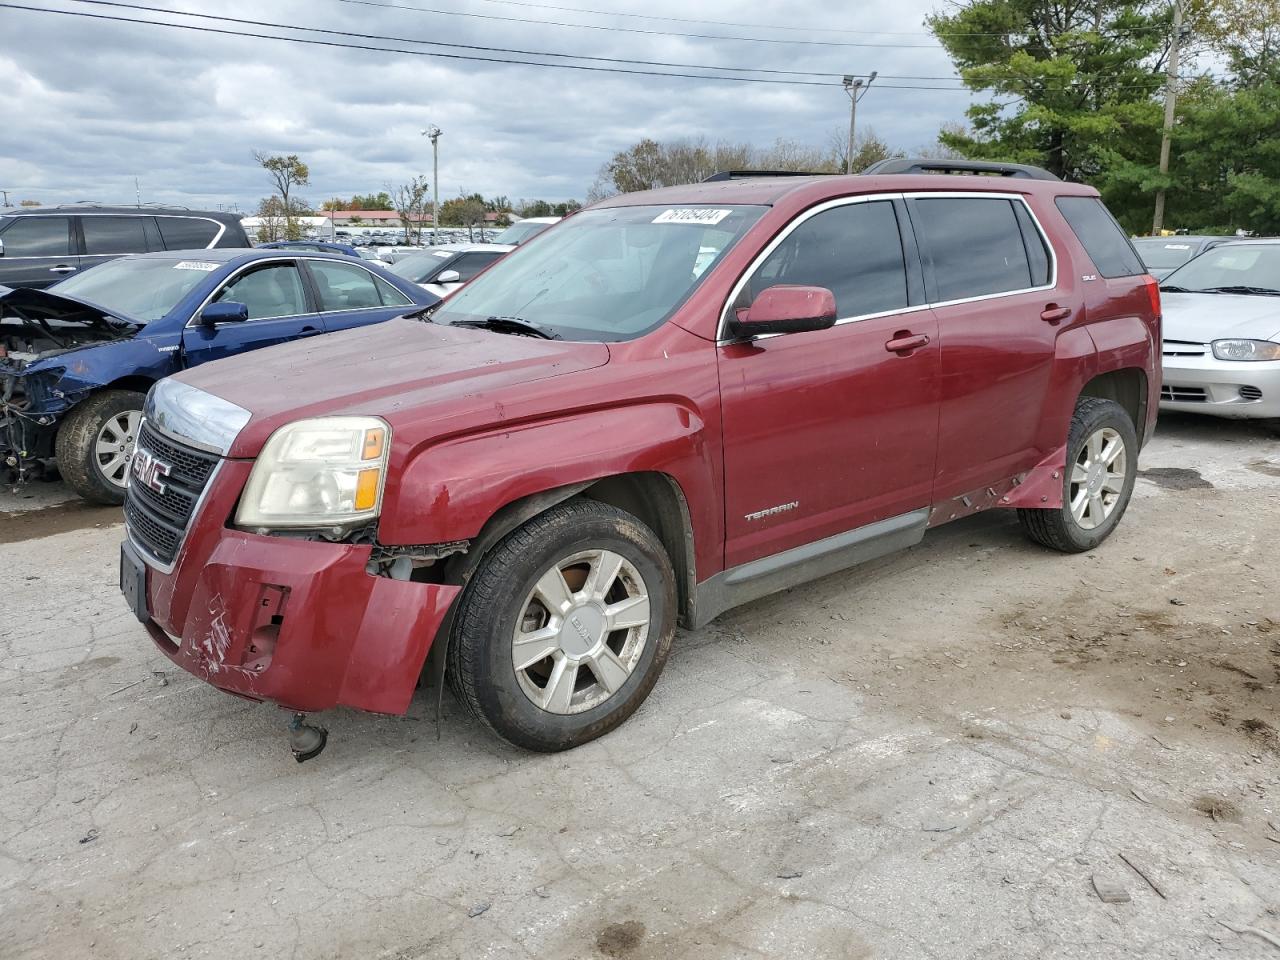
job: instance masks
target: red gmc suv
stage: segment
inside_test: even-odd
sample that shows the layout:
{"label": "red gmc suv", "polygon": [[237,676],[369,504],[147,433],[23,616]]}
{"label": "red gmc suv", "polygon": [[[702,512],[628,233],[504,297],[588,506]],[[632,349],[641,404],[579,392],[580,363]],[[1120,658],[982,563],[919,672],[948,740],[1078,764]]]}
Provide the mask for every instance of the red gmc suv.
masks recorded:
{"label": "red gmc suv", "polygon": [[1161,380],[1158,288],[1094,190],[1032,169],[992,166],[987,177],[905,173],[809,177],[745,176],[615,197],[578,213],[517,250],[429,313],[203,365],[153,387],[131,469],[120,587],[160,651],[221,690],[302,713],[338,706],[404,714],[430,654],[461,700],[497,734],[522,747],[552,751],[576,746],[616,727],[643,702],[664,666],[677,623],[694,628],[733,606],[919,542],[930,527],[989,508],[1015,508],[1029,537],[1060,552],[1091,550],[1114,530],[1131,496],[1140,448],[1153,431]]}

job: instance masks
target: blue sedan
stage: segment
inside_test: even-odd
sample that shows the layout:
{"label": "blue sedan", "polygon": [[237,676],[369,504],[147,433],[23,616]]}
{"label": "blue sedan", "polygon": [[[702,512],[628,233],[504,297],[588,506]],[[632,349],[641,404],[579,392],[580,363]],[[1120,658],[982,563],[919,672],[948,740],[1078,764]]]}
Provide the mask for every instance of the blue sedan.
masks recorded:
{"label": "blue sedan", "polygon": [[187,367],[283,342],[379,322],[419,311],[440,298],[372,263],[331,253],[229,248],[126,256],[100,265],[42,290],[0,288],[0,461],[21,479],[55,456],[64,481],[81,496],[99,503],[121,503],[145,396],[152,383]]}

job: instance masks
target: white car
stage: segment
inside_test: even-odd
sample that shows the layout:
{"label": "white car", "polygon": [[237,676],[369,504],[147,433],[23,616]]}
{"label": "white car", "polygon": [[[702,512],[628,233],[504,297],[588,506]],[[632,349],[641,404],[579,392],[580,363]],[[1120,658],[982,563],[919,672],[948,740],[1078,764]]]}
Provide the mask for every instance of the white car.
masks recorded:
{"label": "white car", "polygon": [[401,259],[389,268],[391,272],[420,286],[439,297],[444,297],[467,282],[491,264],[515,248],[513,244],[453,244],[446,247],[430,248]]}
{"label": "white car", "polygon": [[1280,418],[1280,240],[1230,242],[1210,249],[1171,273],[1161,283],[1163,315],[1163,376],[1160,408],[1232,418]]}
{"label": "white car", "polygon": [[517,221],[493,238],[494,244],[503,244],[518,245],[523,243],[564,219],[560,217],[532,217]]}

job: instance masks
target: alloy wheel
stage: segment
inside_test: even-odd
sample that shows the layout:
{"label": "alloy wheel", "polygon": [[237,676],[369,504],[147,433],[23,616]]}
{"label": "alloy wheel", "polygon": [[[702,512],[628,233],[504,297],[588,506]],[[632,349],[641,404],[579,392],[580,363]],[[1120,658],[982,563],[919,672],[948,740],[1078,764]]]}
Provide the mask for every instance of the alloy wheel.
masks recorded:
{"label": "alloy wheel", "polygon": [[94,458],[99,470],[108,483],[121,488],[125,486],[129,464],[132,458],[143,413],[137,410],[128,410],[110,417],[99,430],[94,447]]}
{"label": "alloy wheel", "polygon": [[649,639],[650,613],[649,589],[635,566],[622,555],[608,550],[582,551],[556,562],[539,577],[523,604],[512,638],[512,662],[521,689],[536,706],[555,714],[574,714],[596,707],[617,693],[631,676]]}
{"label": "alloy wheel", "polygon": [[1102,427],[1088,437],[1072,467],[1069,485],[1069,504],[1072,517],[1080,528],[1087,530],[1095,529],[1107,520],[1120,502],[1128,472],[1128,456],[1123,437],[1112,427]]}

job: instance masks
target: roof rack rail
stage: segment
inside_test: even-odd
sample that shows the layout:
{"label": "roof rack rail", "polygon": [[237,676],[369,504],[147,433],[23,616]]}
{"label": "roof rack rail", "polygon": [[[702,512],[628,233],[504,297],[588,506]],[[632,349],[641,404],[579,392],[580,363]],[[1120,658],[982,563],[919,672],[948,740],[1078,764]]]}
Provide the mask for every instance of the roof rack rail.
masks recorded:
{"label": "roof rack rail", "polygon": [[1040,167],[1022,164],[990,161],[957,159],[951,160],[900,157],[886,159],[873,164],[861,172],[865,175],[896,174],[969,174],[988,175],[1024,179],[1059,181],[1059,177]]}
{"label": "roof rack rail", "polygon": [[769,170],[728,170],[715,173],[701,181],[705,183],[764,177],[793,177],[828,176],[833,174],[809,171]]}

